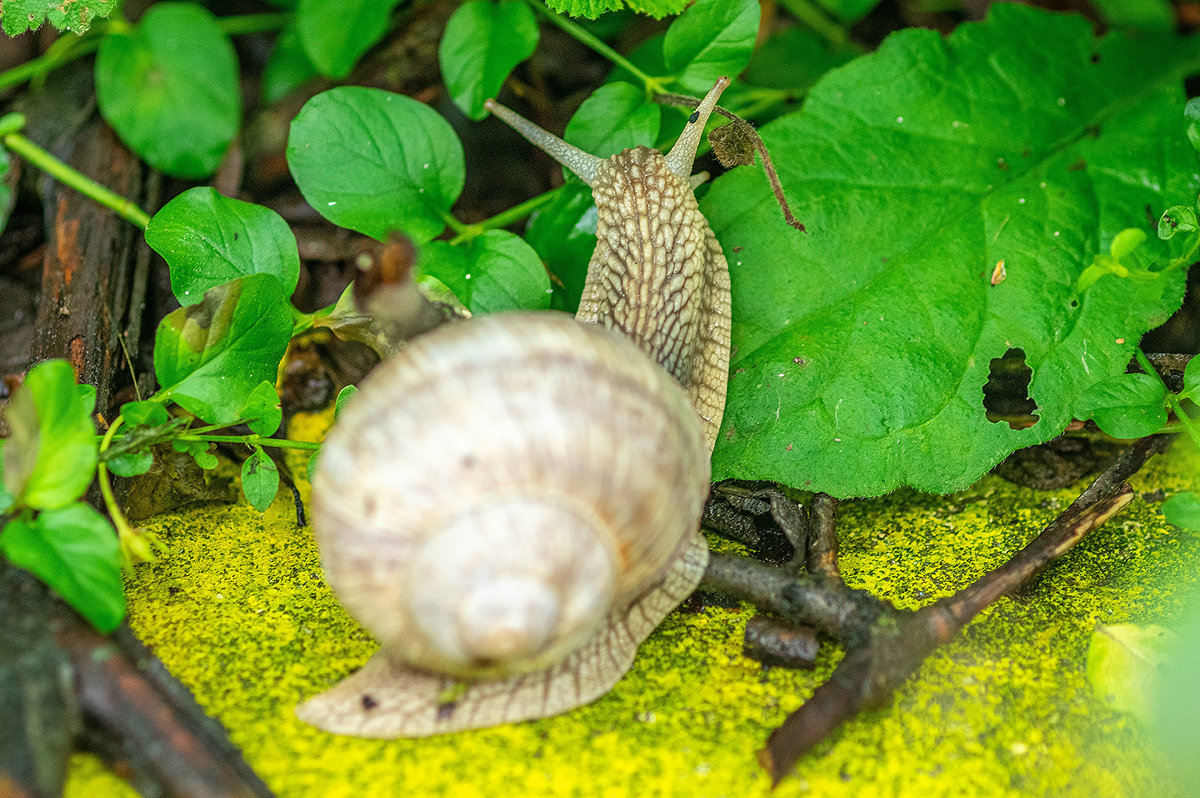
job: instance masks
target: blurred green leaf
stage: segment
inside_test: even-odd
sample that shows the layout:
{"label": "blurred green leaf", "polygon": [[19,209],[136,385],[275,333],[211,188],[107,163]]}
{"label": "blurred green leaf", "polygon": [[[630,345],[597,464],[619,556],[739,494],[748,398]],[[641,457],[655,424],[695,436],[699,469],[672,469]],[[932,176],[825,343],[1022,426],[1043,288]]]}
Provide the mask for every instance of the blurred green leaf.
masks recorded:
{"label": "blurred green leaf", "polygon": [[1101,17],[1110,28],[1145,32],[1168,33],[1175,29],[1175,17],[1171,3],[1166,0],[1094,0],[1094,4]]}
{"label": "blurred green leaf", "polygon": [[382,39],[388,29],[391,13],[400,0],[298,0],[295,24],[304,48],[311,62],[322,75],[338,79],[345,78],[365,52]]}
{"label": "blurred green leaf", "polygon": [[114,31],[103,38],[96,60],[95,71],[97,98],[101,112],[129,147],[154,167],[179,178],[202,178],[214,173],[240,126],[241,106],[237,60],[232,45],[210,12],[192,3],[160,3],[152,6],[129,33]]}
{"label": "blurred green leaf", "polygon": [[1175,639],[1174,632],[1157,625],[1118,624],[1098,627],[1091,638],[1087,658],[1086,670],[1089,682],[1098,698],[1119,711],[1129,713],[1145,723],[1149,718],[1159,669],[1166,657],[1166,652]]}
{"label": "blurred green leaf", "polygon": [[1192,491],[1186,491],[1177,494],[1163,503],[1162,510],[1165,518],[1171,523],[1183,529],[1200,530],[1200,494]]}
{"label": "blurred green leaf", "polygon": [[290,296],[298,283],[300,264],[295,237],[287,223],[275,212],[263,206],[226,197],[209,187],[196,187],[177,195],[152,217],[145,231],[146,242],[168,262],[173,293],[180,304],[187,306],[201,301],[205,291],[247,274],[271,274],[279,280],[286,296]]}
{"label": "blurred green leaf", "polygon": [[481,120],[488,114],[483,105],[485,100],[495,97],[514,67],[529,57],[538,45],[539,33],[533,10],[524,0],[470,0],[457,9],[448,22],[439,46],[439,62],[444,81],[456,105],[471,119]]}
{"label": "blurred green leaf", "polygon": [[445,227],[444,217],[461,192],[464,179],[463,149],[450,125],[432,109],[410,98],[376,89],[342,86],[322,93],[309,100],[292,123],[286,157],[297,184],[308,202],[329,221],[383,241],[391,231],[403,231],[420,245],[440,234]]}
{"label": "blurred green leaf", "polygon": [[110,632],[118,626],[125,614],[125,600],[120,572],[118,537],[107,519],[88,505],[77,502],[60,508],[39,513],[35,517],[25,514],[9,522],[0,533],[0,549],[9,561],[39,577],[101,632]]}
{"label": "blurred green leaf", "polygon": [[95,404],[95,388],[76,384],[74,371],[66,360],[49,360],[32,367],[5,410],[5,418],[10,428],[10,436],[4,452],[4,482],[17,504],[41,510],[56,509],[67,505],[79,498],[91,483],[96,467],[98,446],[91,417]]}
{"label": "blurred green leaf", "polygon": [[318,71],[304,48],[300,35],[293,20],[282,29],[264,67],[262,79],[262,90],[263,98],[267,104],[272,104],[282,99],[292,91],[318,75]]}

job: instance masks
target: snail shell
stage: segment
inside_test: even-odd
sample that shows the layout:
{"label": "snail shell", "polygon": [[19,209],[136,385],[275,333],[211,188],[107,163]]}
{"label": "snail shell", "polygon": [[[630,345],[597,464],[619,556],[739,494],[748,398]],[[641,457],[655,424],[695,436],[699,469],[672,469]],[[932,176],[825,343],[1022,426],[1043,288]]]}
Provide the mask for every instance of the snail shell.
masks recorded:
{"label": "snail shell", "polygon": [[[354,700],[326,700],[325,711],[309,702],[301,716],[331,730],[375,736],[426,734],[468,726],[491,711],[468,693],[459,699],[471,711],[447,715],[437,698],[454,679],[422,675],[420,695],[400,691],[396,673],[407,667],[469,679],[517,676],[508,687],[532,694],[531,704],[505,698],[503,722],[547,713],[543,688],[558,679],[557,698],[568,708],[600,695],[621,677],[641,641],[693,587],[708,559],[697,529],[709,483],[709,460],[699,417],[678,383],[621,335],[550,312],[500,314],[444,327],[417,340],[370,375],[327,437],[313,486],[313,524],[328,581],[346,608],[378,638],[387,661],[374,667],[389,674],[384,684],[351,687]],[[672,568],[688,574],[669,601],[659,598],[639,608],[636,631],[627,624],[628,611],[673,577]],[[483,682],[483,693],[499,694],[501,682]],[[356,675],[363,684],[371,681],[366,668]]]}
{"label": "snail shell", "polygon": [[491,110],[591,185],[598,209],[597,240],[576,321],[560,314],[501,314],[443,328],[419,339],[369,377],[326,440],[313,488],[313,524],[329,583],[350,612],[381,641],[382,650],[363,669],[297,709],[301,718],[330,731],[376,737],[419,736],[552,715],[584,704],[607,692],[629,668],[639,644],[698,584],[707,562],[707,547],[697,531],[710,475],[709,459],[723,413],[729,354],[729,280],[726,260],[693,195],[690,171],[703,128],[728,80],[722,77],[700,104],[669,154],[639,146],[604,160],[581,151],[489,100]]}

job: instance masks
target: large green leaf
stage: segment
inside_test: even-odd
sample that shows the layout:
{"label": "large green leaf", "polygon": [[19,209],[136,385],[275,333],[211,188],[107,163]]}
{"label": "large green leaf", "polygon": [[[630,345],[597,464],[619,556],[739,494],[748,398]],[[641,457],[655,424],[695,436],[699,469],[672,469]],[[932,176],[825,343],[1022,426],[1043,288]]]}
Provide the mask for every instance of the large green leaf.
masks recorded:
{"label": "large green leaf", "polygon": [[445,226],[444,216],[461,192],[464,179],[463,149],[450,125],[431,108],[408,97],[376,89],[357,87],[339,87],[319,94],[307,102],[291,125],[286,160],[305,199],[330,222],[382,240],[392,231],[402,230],[420,244],[440,234]]}
{"label": "large green leaf", "polygon": [[102,632],[110,632],[119,624],[125,613],[125,600],[121,578],[117,534],[107,519],[91,507],[81,502],[75,502],[63,508],[42,512],[33,517],[27,512],[5,525],[0,536],[0,551],[13,563],[39,577]]}
{"label": "large green leaf", "polygon": [[292,323],[288,304],[278,279],[268,274],[253,274],[206,291],[202,302],[181,308],[167,315],[157,329],[153,356],[155,371],[162,388],[158,396],[175,402],[207,422],[226,424],[239,418],[248,406],[256,408],[260,403],[255,392],[263,381],[274,383],[279,363],[290,339]]}
{"label": "large green leaf", "polygon": [[0,6],[0,19],[4,33],[9,36],[16,36],[28,30],[37,30],[47,20],[56,30],[80,34],[86,33],[93,21],[107,17],[117,5],[117,0],[5,0]]}
{"label": "large green leaf", "polygon": [[153,166],[177,177],[200,178],[211,174],[219,164],[240,125],[241,107],[237,61],[232,45],[210,12],[193,3],[163,3],[152,6],[131,31],[110,33],[101,43],[95,66],[97,101],[104,117],[135,152]]}
{"label": "large green leaf", "polygon": [[462,5],[450,18],[439,46],[439,62],[445,83],[458,107],[471,119],[481,120],[488,114],[482,103],[496,95],[513,68],[531,55],[537,46],[539,33],[533,10],[524,0],[471,0]]}
{"label": "large green leaf", "polygon": [[3,463],[5,489],[14,496],[17,504],[41,510],[60,508],[78,499],[92,482],[97,460],[97,443],[91,417],[95,407],[96,394],[93,386],[76,384],[74,371],[68,361],[56,359],[43,362],[30,369],[23,384],[10,401],[4,415],[10,429],[10,437],[5,447]]}
{"label": "large green leaf", "polygon": [[[829,74],[813,88],[803,109],[761,130],[807,236],[786,227],[760,170],[740,168],[719,179],[701,203],[729,258],[733,282],[735,346],[724,425],[714,458],[714,475],[770,478],[843,496],[880,494],[904,483],[937,493],[965,487],[1014,449],[1048,440],[1067,425],[1075,399],[1093,383],[1122,372],[1140,335],[1166,317],[1183,300],[1183,274],[1174,271],[1136,280],[1106,274],[1076,298],[1074,281],[1121,229],[1137,224],[1154,230],[1145,213],[1197,195],[1197,159],[1183,132],[1181,77],[1200,66],[1200,49],[1193,40],[1111,34],[1097,43],[1086,20],[1013,5],[996,5],[985,22],[963,25],[946,39],[931,31],[905,30],[889,38],[878,51]],[[1029,390],[1041,420],[1025,431],[987,421],[981,399],[991,360],[1019,347],[1034,372]],[[1008,278],[992,286],[992,274],[1003,260]]]}
{"label": "large green leaf", "polygon": [[168,262],[173,295],[183,306],[200,302],[205,291],[241,276],[256,273],[272,274],[279,279],[286,295],[290,295],[297,285],[300,265],[295,237],[287,223],[275,212],[263,206],[225,197],[209,187],[196,187],[176,196],[153,216],[145,231],[146,242]]}

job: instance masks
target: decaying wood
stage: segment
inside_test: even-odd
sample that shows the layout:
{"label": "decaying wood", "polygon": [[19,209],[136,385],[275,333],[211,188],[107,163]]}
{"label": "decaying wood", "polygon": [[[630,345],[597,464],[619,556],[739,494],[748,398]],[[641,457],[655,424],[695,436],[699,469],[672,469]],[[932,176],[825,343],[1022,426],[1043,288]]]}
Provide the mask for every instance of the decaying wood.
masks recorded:
{"label": "decaying wood", "polygon": [[1124,507],[1132,499],[1133,491],[1125,482],[1152,456],[1167,449],[1173,436],[1158,435],[1140,440],[1123,452],[1067,509],[1009,561],[952,596],[916,611],[901,611],[863,591],[848,589],[837,576],[831,505],[828,501],[814,502],[815,523],[810,523],[809,552],[822,552],[805,574],[732,555],[713,554],[701,587],[737,597],[794,626],[809,625],[844,645],[847,652],[829,679],[771,735],[759,758],[776,784],[793,769],[798,759],[862,710],[881,706],[920,666],[934,649],[954,638],[980,611],[997,599],[1028,584],[1035,575]]}
{"label": "decaying wood", "polygon": [[[62,793],[69,753],[76,748],[94,750],[147,796],[264,796],[272,794],[246,765],[218,724],[203,713],[184,688],[139,644],[125,625],[112,636],[102,636],[26,572],[0,562],[0,715],[6,726],[0,737],[0,795],[56,796]],[[63,357],[71,363],[79,380],[97,387],[97,412],[104,417],[126,362],[120,337],[127,332],[126,347],[137,363],[151,259],[138,230],[109,211],[43,175],[39,182],[45,210],[46,241],[32,361]],[[86,112],[39,141],[71,166],[152,209],[157,184],[84,102]]]}

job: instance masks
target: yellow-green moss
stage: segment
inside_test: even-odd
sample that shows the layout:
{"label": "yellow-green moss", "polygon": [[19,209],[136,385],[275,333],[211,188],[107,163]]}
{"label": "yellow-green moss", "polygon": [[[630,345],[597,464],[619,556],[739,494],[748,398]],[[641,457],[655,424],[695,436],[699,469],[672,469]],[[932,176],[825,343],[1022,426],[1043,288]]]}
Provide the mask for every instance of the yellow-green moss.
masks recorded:
{"label": "yellow-green moss", "polygon": [[[228,730],[265,781],[283,796],[492,796],[519,793],[550,796],[765,796],[770,785],[754,758],[766,735],[828,676],[840,653],[827,647],[813,673],[766,670],[739,653],[744,611],[716,609],[674,614],[643,647],[632,673],[605,699],[559,718],[427,740],[374,741],[331,736],[296,721],[291,708],[363,663],[375,645],[342,611],[324,585],[309,530],[295,527],[291,498],[284,492],[264,515],[244,506],[199,508],[155,519],[150,524],[172,548],[163,562],[141,567],[129,584],[131,624]],[[841,796],[1169,795],[1147,738],[1133,720],[1108,710],[1092,696],[1083,672],[1088,638],[1097,623],[1172,622],[1195,578],[1200,536],[1165,525],[1156,503],[1139,499],[1019,595],[999,601],[959,638],[936,653],[889,707],[864,715],[805,759],[775,794]],[[1079,488],[1051,494],[1023,490],[989,476],[966,492],[943,498],[903,492],[878,500],[844,503],[839,514],[843,572],[848,582],[909,608],[953,592],[1006,559],[1070,502]],[[1194,467],[1160,461],[1137,483],[1140,490],[1178,490]],[[109,794],[93,764],[79,764],[74,794]]]}

